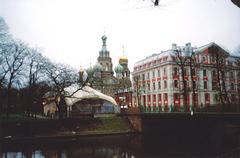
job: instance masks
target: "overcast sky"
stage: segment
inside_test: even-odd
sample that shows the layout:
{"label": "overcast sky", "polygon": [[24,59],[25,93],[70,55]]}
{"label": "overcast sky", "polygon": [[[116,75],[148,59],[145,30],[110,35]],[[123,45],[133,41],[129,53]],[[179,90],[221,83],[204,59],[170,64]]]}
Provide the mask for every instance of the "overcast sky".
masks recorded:
{"label": "overcast sky", "polygon": [[101,37],[105,30],[107,38],[107,47],[113,60],[114,67],[117,65],[118,57],[122,55],[122,48],[124,44],[125,54],[128,56],[130,69],[132,71],[134,63],[152,54],[171,48],[171,43],[176,43],[183,46],[186,42],[191,42],[193,46],[201,46],[213,41],[222,46],[230,51],[234,51],[240,43],[240,9],[228,0],[161,0],[161,7],[154,7],[146,0],[71,0],[0,0],[0,14],[9,26],[10,30],[14,37],[21,39],[33,47],[39,47],[43,49],[43,54],[55,61],[69,64],[76,68],[83,67],[88,67],[90,63],[95,64],[102,44]]}

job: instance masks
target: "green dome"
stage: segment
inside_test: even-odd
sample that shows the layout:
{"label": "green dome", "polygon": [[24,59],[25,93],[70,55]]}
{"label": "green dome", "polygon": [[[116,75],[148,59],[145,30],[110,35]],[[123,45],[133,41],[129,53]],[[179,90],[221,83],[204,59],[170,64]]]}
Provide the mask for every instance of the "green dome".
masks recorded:
{"label": "green dome", "polygon": [[115,67],[115,72],[118,73],[122,73],[123,71],[123,66],[119,64]]}
{"label": "green dome", "polygon": [[94,65],[94,70],[97,72],[99,72],[103,70],[102,64],[101,66],[98,62],[97,62],[95,66]]}
{"label": "green dome", "polygon": [[91,66],[86,70],[88,74],[90,74],[94,73],[94,70]]}

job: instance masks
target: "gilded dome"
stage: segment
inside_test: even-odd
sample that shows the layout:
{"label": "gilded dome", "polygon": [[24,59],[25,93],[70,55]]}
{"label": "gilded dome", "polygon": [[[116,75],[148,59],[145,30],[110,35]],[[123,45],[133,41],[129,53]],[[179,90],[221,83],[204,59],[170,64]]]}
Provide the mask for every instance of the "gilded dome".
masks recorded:
{"label": "gilded dome", "polygon": [[114,69],[116,73],[122,73],[123,71],[123,65],[122,67],[119,63],[115,68],[116,69]]}
{"label": "gilded dome", "polygon": [[119,62],[120,63],[128,63],[128,59],[126,55],[122,55],[121,57],[120,55]]}

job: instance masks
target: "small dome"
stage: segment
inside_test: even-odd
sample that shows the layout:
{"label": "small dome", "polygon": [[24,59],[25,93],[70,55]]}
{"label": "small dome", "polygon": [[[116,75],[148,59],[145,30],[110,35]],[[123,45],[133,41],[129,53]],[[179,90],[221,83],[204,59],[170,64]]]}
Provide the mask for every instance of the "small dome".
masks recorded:
{"label": "small dome", "polygon": [[90,74],[94,73],[94,68],[93,70],[92,66],[91,66],[86,70],[88,74]]}
{"label": "small dome", "polygon": [[122,73],[123,71],[123,66],[119,64],[115,67],[115,72],[118,73]]}
{"label": "small dome", "polygon": [[119,63],[128,63],[128,59],[127,56],[123,55],[119,58]]}
{"label": "small dome", "polygon": [[98,62],[97,62],[95,66],[94,65],[94,70],[97,72],[99,72],[103,70],[102,64],[101,66]]}

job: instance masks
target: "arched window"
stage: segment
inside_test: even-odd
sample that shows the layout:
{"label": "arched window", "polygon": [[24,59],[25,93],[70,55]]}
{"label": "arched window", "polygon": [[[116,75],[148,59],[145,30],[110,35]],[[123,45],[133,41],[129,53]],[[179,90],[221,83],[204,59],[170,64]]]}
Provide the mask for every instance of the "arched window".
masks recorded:
{"label": "arched window", "polygon": [[106,71],[109,71],[109,65],[110,64],[106,63]]}

